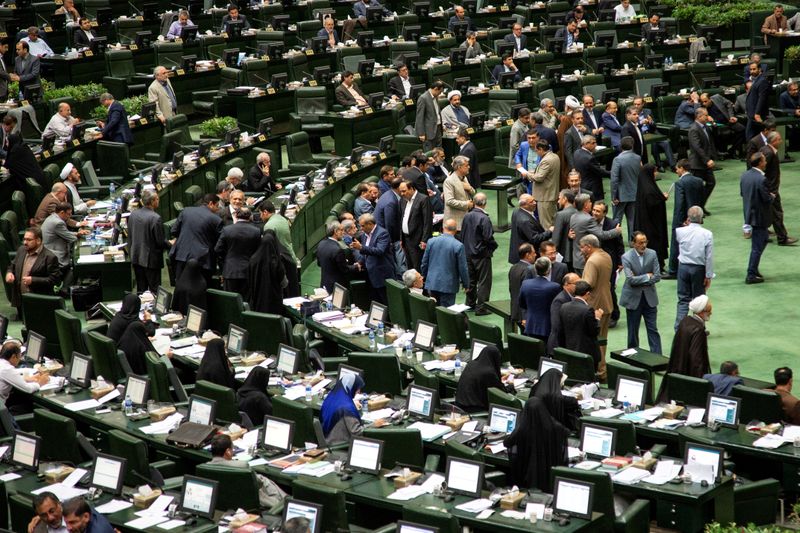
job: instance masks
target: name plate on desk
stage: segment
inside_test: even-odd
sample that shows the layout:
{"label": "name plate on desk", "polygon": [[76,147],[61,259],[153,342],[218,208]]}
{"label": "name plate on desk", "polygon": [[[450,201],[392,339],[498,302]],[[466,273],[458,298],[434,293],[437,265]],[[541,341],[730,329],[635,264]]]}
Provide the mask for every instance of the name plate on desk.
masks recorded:
{"label": "name plate on desk", "polygon": [[693,43],[697,41],[697,38],[695,37],[689,37],[688,41],[689,43]]}
{"label": "name plate on desk", "polygon": [[415,105],[413,100],[409,98],[410,99],[405,99],[404,104],[407,106]]}
{"label": "name plate on desk", "polygon": [[316,87],[317,85],[317,81],[315,80],[309,80],[308,85],[311,87]]}
{"label": "name plate on desk", "polygon": [[8,36],[9,35],[5,32],[0,32],[0,38],[7,38]]}
{"label": "name plate on desk", "polygon": [[205,165],[207,163],[207,159],[205,157],[201,157],[200,159],[199,157],[199,162],[201,165]]}
{"label": "name plate on desk", "polygon": [[26,100],[22,100],[20,103],[20,106],[28,106],[29,104],[30,103]]}
{"label": "name plate on desk", "polygon": [[639,16],[638,19],[639,22],[642,23],[646,23],[648,22],[648,18],[645,16]]}
{"label": "name plate on desk", "polygon": [[467,129],[467,133],[471,135],[475,133],[475,132],[474,128],[470,127],[468,128]]}
{"label": "name plate on desk", "polygon": [[44,31],[47,33],[49,33],[53,31],[52,27],[48,25],[45,25],[44,27]]}
{"label": "name plate on desk", "polygon": [[94,21],[91,21],[90,24],[91,27],[98,27],[98,23],[95,19]]}
{"label": "name plate on desk", "polygon": [[352,172],[356,172],[358,169],[358,165],[356,164],[352,164],[351,166],[351,170]]}
{"label": "name plate on desk", "polygon": [[266,137],[267,138],[265,134],[259,134],[258,136],[258,140],[259,142],[263,142],[266,141]]}
{"label": "name plate on desk", "polygon": [[653,98],[650,96],[645,96],[644,98],[644,102],[648,103],[652,103],[653,102]]}
{"label": "name plate on desk", "polygon": [[79,146],[80,144],[80,139],[72,139],[71,142],[73,146]]}
{"label": "name plate on desk", "polygon": [[749,64],[749,58],[745,57],[746,58],[740,58],[739,63],[742,64]]}
{"label": "name plate on desk", "polygon": [[16,5],[14,4],[7,4],[6,7],[10,9],[16,9]]}
{"label": "name plate on desk", "polygon": [[366,108],[365,109],[365,114],[371,114],[375,111],[371,108],[373,107],[368,107]]}
{"label": "name plate on desk", "polygon": [[83,52],[85,58],[86,57],[91,57],[94,55],[92,50],[87,50]]}
{"label": "name plate on desk", "polygon": [[236,149],[232,146],[228,146],[227,148],[227,152],[230,153],[234,152],[235,150]]}
{"label": "name plate on desk", "polygon": [[354,79],[359,79],[360,81],[361,77],[360,73],[356,72],[355,74],[354,72]]}
{"label": "name plate on desk", "polygon": [[178,37],[177,36],[174,40],[175,43],[181,43],[183,42],[182,38]]}
{"label": "name plate on desk", "polygon": [[505,12],[509,11],[509,6],[508,5],[504,5],[500,6],[500,12]]}
{"label": "name plate on desk", "polygon": [[185,75],[185,73],[184,69],[180,68],[176,70],[176,75],[180,76]]}
{"label": "name plate on desk", "polygon": [[223,32],[220,34],[222,38],[227,39],[228,39],[228,35],[227,32]]}
{"label": "name plate on desk", "polygon": [[508,119],[505,121],[506,125],[511,126],[513,125],[514,121],[513,119]]}
{"label": "name plate on desk", "polygon": [[225,62],[223,61],[218,61],[217,63],[217,67],[221,69],[221,68],[225,68],[227,66]]}
{"label": "name plate on desk", "polygon": [[314,55],[314,50],[312,49],[307,49],[306,48],[305,53],[307,56],[311,56]]}
{"label": "name plate on desk", "polygon": [[139,21],[143,21],[144,20],[143,16],[139,15],[134,18]]}
{"label": "name plate on desk", "polygon": [[146,125],[148,122],[146,118],[142,118],[140,119],[139,120],[139,124],[142,125]]}
{"label": "name plate on desk", "polygon": [[491,89],[492,90],[499,90],[502,88],[498,85],[493,85]]}
{"label": "name plate on desk", "polygon": [[175,174],[176,177],[181,177],[183,175],[182,170],[178,169],[179,170],[176,170],[174,174]]}
{"label": "name plate on desk", "polygon": [[449,33],[446,32],[442,34],[443,39],[444,38],[449,38],[453,36]]}
{"label": "name plate on desk", "polygon": [[138,46],[137,45],[132,43],[132,44],[128,44],[129,50],[134,51],[138,50]]}
{"label": "name plate on desk", "polygon": [[50,151],[46,150],[45,150],[41,152],[41,157],[43,158],[47,158],[51,157],[51,155]]}
{"label": "name plate on desk", "polygon": [[269,95],[275,94],[275,92],[276,92],[274,88],[271,87],[267,89],[267,94],[271,94]]}
{"label": "name plate on desk", "polygon": [[385,160],[387,156],[386,155],[384,152],[380,152],[379,155],[379,159],[381,160]]}

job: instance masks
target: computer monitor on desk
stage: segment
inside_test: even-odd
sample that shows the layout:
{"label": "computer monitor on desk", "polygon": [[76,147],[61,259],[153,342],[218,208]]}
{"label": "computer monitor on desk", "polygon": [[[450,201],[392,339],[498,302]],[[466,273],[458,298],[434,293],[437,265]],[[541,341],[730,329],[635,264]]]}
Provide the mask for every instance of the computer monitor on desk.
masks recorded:
{"label": "computer monitor on desk", "polygon": [[152,37],[152,31],[148,30],[143,31],[136,31],[135,43],[138,49],[143,49],[151,47]]}
{"label": "computer monitor on desk", "polygon": [[470,127],[477,131],[482,130],[486,119],[486,113],[482,111],[478,112],[475,112],[470,115],[469,119],[469,123]]}
{"label": "computer monitor on desk", "polygon": [[604,9],[599,11],[598,20],[602,22],[615,22],[616,12],[612,9]]}
{"label": "computer monitor on desk", "polygon": [[274,118],[270,117],[259,120],[258,133],[264,135],[270,135],[274,122]]}
{"label": "computer monitor on desk", "polygon": [[607,77],[611,76],[614,65],[613,59],[600,59],[595,61],[594,69],[595,73]]}
{"label": "computer monitor on desk", "polygon": [[42,363],[44,359],[46,347],[46,338],[40,334],[29,330],[26,346],[25,355],[26,359],[34,363]]}
{"label": "computer monitor on desk", "polygon": [[438,528],[406,521],[398,520],[397,523],[397,528],[395,533],[440,533]]}
{"label": "computer monitor on desk", "polygon": [[711,467],[713,477],[716,478],[724,474],[724,450],[717,447],[689,442],[685,444],[684,457],[684,465],[691,466],[695,464],[707,465]]}
{"label": "computer monitor on desk", "polygon": [[237,47],[232,49],[227,49],[223,50],[221,57],[226,66],[230,68],[235,68],[238,66],[239,50]]}
{"label": "computer monitor on desk", "polygon": [[268,58],[273,61],[280,60],[284,53],[284,44],[281,42],[271,42],[267,43],[263,43],[259,44],[259,54]]}
{"label": "computer monitor on desk", "polygon": [[601,102],[607,103],[611,101],[618,102],[620,95],[620,89],[606,89],[601,94]]}
{"label": "computer monitor on desk", "polygon": [[130,375],[128,378],[125,392],[127,397],[130,397],[133,404],[141,406],[146,404],[149,398],[149,394],[150,382],[149,378],[144,376]]}
{"label": "computer monitor on desk", "polygon": [[190,55],[185,55],[181,57],[181,67],[185,73],[193,73],[196,68],[197,56],[192,54]]}
{"label": "computer monitor on desk", "polygon": [[226,31],[229,39],[236,39],[240,38],[243,30],[244,24],[242,20],[229,20],[226,24]]}
{"label": "computer monitor on desk", "polygon": [[[183,168],[183,161],[184,155],[183,151],[174,151],[172,158],[171,167],[173,173]],[[172,147],[174,150],[174,142]]]}
{"label": "computer monitor on desk", "polygon": [[367,100],[368,102],[368,106],[374,110],[378,110],[382,109],[384,98],[384,93],[370,93]]}
{"label": "computer monitor on desk", "polygon": [[594,490],[594,485],[593,483],[555,477],[553,505],[555,512],[583,519],[590,520],[592,516],[592,509]]}
{"label": "computer monitor on desk", "polygon": [[308,520],[309,524],[308,528],[311,533],[321,533],[322,527],[321,521],[322,506],[317,504],[292,498],[286,500],[283,515],[283,525],[293,518],[303,518]]}
{"label": "computer monitor on desk", "polygon": [[383,13],[383,7],[367,7],[366,19],[368,23],[379,23],[382,21]]}
{"label": "computer monitor on desk", "polygon": [[583,422],[581,426],[580,449],[588,456],[596,458],[608,458],[613,456],[615,448],[617,435],[617,430]]}
{"label": "computer monitor on desk", "polygon": [[198,26],[194,25],[189,25],[187,24],[181,28],[180,32],[179,37],[184,43],[189,43],[193,42],[197,40],[198,30]]}
{"label": "computer monitor on desk", "polygon": [[419,20],[424,20],[428,18],[430,10],[430,2],[413,2],[413,11],[417,16]]}
{"label": "computer monitor on desk", "polygon": [[383,441],[361,437],[354,437],[351,442],[347,458],[347,467],[352,470],[366,473],[376,475],[380,474],[381,463],[383,448]]}
{"label": "computer monitor on desk", "polygon": [[565,42],[564,38],[554,37],[550,38],[547,44],[547,50],[553,54],[558,55],[564,53],[565,49]]}
{"label": "computer monitor on desk", "polygon": [[215,420],[216,408],[216,401],[201,396],[193,395],[189,399],[188,414],[188,421],[194,423],[207,426],[213,424]]}
{"label": "computer monitor on desk", "polygon": [[374,71],[375,61],[374,59],[367,59],[365,60],[360,60],[358,63],[357,70],[360,75],[362,79],[368,78],[372,76]]}
{"label": "computer monitor on desk", "polygon": [[449,59],[451,66],[457,66],[465,64],[466,58],[466,49],[456,48],[450,50],[449,55]]}
{"label": "computer monitor on desk", "polygon": [[716,423],[722,426],[734,429],[738,427],[739,419],[740,405],[741,399],[733,397],[709,393],[707,398],[706,409],[706,421],[709,423]]}
{"label": "computer monitor on desk", "polygon": [[[394,136],[389,135],[380,138],[378,145],[378,151],[383,153],[387,153],[391,151],[393,147],[394,141]],[[387,319],[382,321],[387,322]]]}
{"label": "computer monitor on desk", "polygon": [[559,83],[562,77],[563,73],[564,65],[550,65],[546,67],[545,74],[545,78],[553,83]]}
{"label": "computer monitor on desk", "polygon": [[288,31],[288,27],[290,24],[290,15],[274,15],[271,20],[271,25],[274,31]]}
{"label": "computer monitor on desk", "polygon": [[508,72],[503,72],[499,74],[496,84],[502,89],[513,89],[514,85],[517,75],[517,71],[510,71]]}
{"label": "computer monitor on desk", "polygon": [[263,423],[261,445],[268,454],[287,453],[291,452],[295,425],[294,421],[287,420],[269,415],[265,415]]}
{"label": "computer monitor on desk", "polygon": [[188,309],[186,324],[186,328],[189,333],[196,335],[200,335],[205,328],[205,326],[207,315],[206,311],[191,304]]}
{"label": "computer monitor on desk", "polygon": [[368,315],[367,326],[377,328],[380,323],[385,325],[388,321],[388,306],[374,301],[372,301]]}
{"label": "computer monitor on desk", "polygon": [[349,305],[349,290],[340,284],[334,284],[333,293],[331,299],[331,304],[334,309],[343,310]]}
{"label": "computer monitor on desk", "polygon": [[461,42],[466,39],[466,34],[469,30],[469,26],[467,22],[455,22],[452,27],[452,31],[453,35],[457,42]]}
{"label": "computer monitor on desk", "polygon": [[404,27],[402,32],[402,36],[406,42],[418,42],[422,31],[421,26],[417,25],[409,25]]}
{"label": "computer monitor on desk", "polygon": [[413,71],[419,69],[419,64],[420,56],[418,52],[404,52],[400,57],[403,63],[407,66],[409,70]]}
{"label": "computer monitor on desk", "polygon": [[307,43],[307,48],[315,54],[323,54],[327,51],[328,41],[327,37],[312,37]]}
{"label": "computer monitor on desk", "polygon": [[12,441],[11,457],[10,462],[16,466],[27,470],[36,471],[39,465],[39,457],[41,445],[41,437],[19,431],[15,431],[13,442]]}
{"label": "computer monitor on desk", "polygon": [[474,498],[480,498],[483,482],[484,464],[480,462],[450,457],[448,456],[446,470],[446,481],[448,490],[454,493],[468,496]]}
{"label": "computer monitor on desk", "polygon": [[181,499],[179,510],[181,512],[213,520],[218,492],[218,483],[219,482],[185,474],[181,494]]}
{"label": "computer monitor on desk", "polygon": [[87,388],[91,385],[92,367],[92,360],[90,356],[78,353],[79,352],[72,352],[72,362],[70,368],[70,374],[68,380],[71,384],[81,388]]}
{"label": "computer monitor on desk", "polygon": [[328,66],[321,66],[319,67],[315,67],[313,73],[314,79],[319,86],[323,86],[327,85],[330,81],[331,77],[331,68]]}
{"label": "computer monitor on desk", "polygon": [[89,125],[84,121],[80,121],[72,126],[71,135],[71,140],[77,140],[80,142],[84,141],[85,132]]}
{"label": "computer monitor on desk", "polygon": [[244,356],[248,338],[248,331],[240,327],[233,324],[229,324],[227,347],[227,353],[229,357],[240,357]]}
{"label": "computer monitor on desk", "polygon": [[103,453],[98,453],[94,460],[93,466],[91,471],[90,486],[96,488],[114,495],[121,495],[125,476],[127,460],[124,458],[117,457]]}
{"label": "computer monitor on desk", "polygon": [[437,325],[421,320],[417,320],[413,342],[414,348],[425,351],[433,351],[437,338]]}
{"label": "computer monitor on desk", "polygon": [[422,84],[416,84],[411,86],[409,98],[416,101],[427,89],[426,85]]}
{"label": "computer monitor on desk", "polygon": [[51,131],[42,135],[42,142],[40,146],[40,152],[48,151],[52,151],[55,144],[56,138],[56,134]]}
{"label": "computer monitor on desk", "polygon": [[492,404],[490,405],[488,426],[492,432],[509,434],[515,429],[517,421],[521,411],[518,409]]}
{"label": "computer monitor on desk", "polygon": [[608,49],[613,48],[616,40],[616,32],[613,30],[601,30],[595,32],[594,37],[594,42],[595,46],[600,47],[604,47]]}
{"label": "computer monitor on desk", "polygon": [[159,286],[157,290],[156,298],[154,308],[156,314],[161,315],[166,314],[171,309],[172,295],[165,287]]}
{"label": "computer monitor on desk", "polygon": [[22,90],[23,95],[23,99],[29,102],[29,104],[33,104],[39,102],[42,98],[42,86],[37,83],[33,83],[25,86]]}
{"label": "computer monitor on desk", "polygon": [[619,375],[618,376],[615,389],[615,401],[618,405],[627,403],[638,409],[644,407],[648,382],[645,380]]}
{"label": "computer monitor on desk", "polygon": [[438,406],[438,391],[433,389],[412,384],[409,388],[406,405],[406,409],[411,417],[422,420],[433,421],[435,412]]}
{"label": "computer monitor on desk", "polygon": [[298,369],[301,351],[281,343],[280,342],[278,350],[278,358],[276,368],[278,372],[284,375],[292,375],[296,373]]}
{"label": "computer monitor on desk", "polygon": [[359,47],[363,49],[370,48],[373,46],[374,32],[372,31],[363,31],[358,34],[357,38],[357,43]]}
{"label": "computer monitor on desk", "polygon": [[276,73],[271,76],[270,81],[270,86],[276,91],[280,91],[285,90],[288,82],[288,74],[284,73]]}
{"label": "computer monitor on desk", "polygon": [[711,49],[706,49],[702,50],[698,53],[697,63],[713,63],[718,59],[718,54],[715,50]]}
{"label": "computer monitor on desk", "polygon": [[565,363],[551,358],[541,357],[539,361],[538,374],[539,380],[545,373],[552,368],[554,368],[563,374],[565,367]]}
{"label": "computer monitor on desk", "polygon": [[239,147],[239,143],[240,139],[241,131],[239,128],[233,128],[226,131],[224,141],[225,144],[229,144],[237,148]]}
{"label": "computer monitor on desk", "polygon": [[645,56],[645,67],[648,69],[661,69],[663,65],[664,59],[663,54],[650,54]]}
{"label": "computer monitor on desk", "polygon": [[363,379],[364,374],[362,369],[349,365],[341,363],[343,364],[339,364],[337,375],[337,381],[341,380],[345,376],[349,374],[355,376],[357,375]]}
{"label": "computer monitor on desk", "polygon": [[669,95],[670,85],[667,83],[659,83],[653,84],[650,88],[650,95],[654,100],[659,97]]}

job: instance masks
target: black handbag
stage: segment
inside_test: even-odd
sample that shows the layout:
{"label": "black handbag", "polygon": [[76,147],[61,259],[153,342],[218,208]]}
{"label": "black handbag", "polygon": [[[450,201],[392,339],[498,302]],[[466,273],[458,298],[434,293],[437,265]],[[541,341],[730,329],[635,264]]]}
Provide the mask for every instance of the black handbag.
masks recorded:
{"label": "black handbag", "polygon": [[302,302],[299,310],[302,317],[306,318],[311,316],[321,310],[320,302],[317,300],[311,300],[313,301]]}
{"label": "black handbag", "polygon": [[87,311],[102,300],[102,289],[99,280],[87,280],[79,284],[71,287],[71,297],[74,309],[77,311]]}

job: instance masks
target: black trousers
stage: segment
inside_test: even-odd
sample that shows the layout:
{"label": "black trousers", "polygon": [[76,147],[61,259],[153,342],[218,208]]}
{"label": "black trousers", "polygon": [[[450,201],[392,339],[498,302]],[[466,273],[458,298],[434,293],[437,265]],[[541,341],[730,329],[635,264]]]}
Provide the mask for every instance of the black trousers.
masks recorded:
{"label": "black trousers", "polygon": [[492,286],[492,262],[491,257],[481,258],[473,257],[467,259],[468,272],[470,281],[466,301],[467,305],[478,311],[484,310],[485,303],[489,300]]}
{"label": "black trousers", "polygon": [[133,269],[135,277],[137,289],[137,293],[141,294],[142,293],[149,290],[154,295],[156,294],[161,280],[161,268],[149,268],[138,265],[133,265]]}
{"label": "black trousers", "polygon": [[421,262],[424,251],[419,248],[419,242],[411,241],[406,235],[402,235],[402,240],[403,248],[405,252],[407,261],[407,268],[409,269],[413,268],[419,272],[421,268]]}
{"label": "black trousers", "polygon": [[[186,264],[186,261],[175,261],[175,277],[176,283],[179,281]],[[208,288],[212,288],[212,283],[213,272],[202,267],[201,269],[202,274],[206,282]]]}
{"label": "black trousers", "polygon": [[716,184],[715,176],[714,175],[713,170],[706,168],[702,169],[691,169],[691,173],[696,176],[701,178],[704,182],[704,199],[702,207],[704,208]]}
{"label": "black trousers", "polygon": [[225,291],[239,293],[246,301],[247,295],[248,281],[246,278],[242,279],[236,279],[224,278],[223,284],[223,288]]}
{"label": "black trousers", "polygon": [[773,226],[778,242],[780,243],[784,242],[789,237],[784,223],[784,211],[783,211],[780,193],[776,191],[776,195],[771,205],[773,222]]}

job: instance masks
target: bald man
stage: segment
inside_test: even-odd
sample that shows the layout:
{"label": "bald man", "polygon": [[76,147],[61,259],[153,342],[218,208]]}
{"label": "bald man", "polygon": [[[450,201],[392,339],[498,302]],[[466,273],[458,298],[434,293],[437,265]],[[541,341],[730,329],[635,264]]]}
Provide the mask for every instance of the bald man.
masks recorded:
{"label": "bald man", "polygon": [[[67,201],[67,187],[61,182],[54,183],[49,194],[45,195],[37,209],[34,219],[34,224],[40,226],[49,215],[55,212],[55,208],[59,203],[63,203]],[[71,228],[76,228],[79,224],[71,218],[66,221],[67,226]]]}
{"label": "bald man", "polygon": [[148,101],[156,103],[156,115],[163,124],[167,119],[172,118],[177,112],[177,99],[168,77],[168,70],[162,66],[157,66],[154,70],[154,80],[148,88]]}

